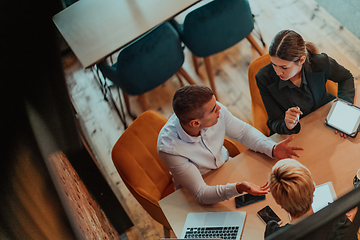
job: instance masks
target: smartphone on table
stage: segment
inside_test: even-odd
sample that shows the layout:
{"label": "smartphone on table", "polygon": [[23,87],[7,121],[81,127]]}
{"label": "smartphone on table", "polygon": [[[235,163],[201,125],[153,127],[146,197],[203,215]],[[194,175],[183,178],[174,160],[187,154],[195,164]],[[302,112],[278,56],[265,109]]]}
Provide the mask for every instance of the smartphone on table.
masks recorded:
{"label": "smartphone on table", "polygon": [[271,207],[267,205],[268,206],[266,206],[257,212],[258,217],[259,217],[266,225],[269,221],[274,220],[279,224],[283,223],[282,222],[282,221],[278,216],[271,208]]}
{"label": "smartphone on table", "polygon": [[253,203],[261,201],[266,199],[266,196],[264,195],[259,195],[257,196],[249,194],[245,194],[235,197],[235,202],[236,208],[239,208]]}

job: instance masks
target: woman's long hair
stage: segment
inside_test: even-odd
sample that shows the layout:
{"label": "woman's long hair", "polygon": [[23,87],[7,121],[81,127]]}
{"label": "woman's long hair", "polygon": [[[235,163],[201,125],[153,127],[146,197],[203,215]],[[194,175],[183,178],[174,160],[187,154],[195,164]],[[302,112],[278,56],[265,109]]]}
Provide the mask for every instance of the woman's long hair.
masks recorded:
{"label": "woman's long hair", "polygon": [[296,32],[292,30],[283,30],[276,34],[276,35],[272,41],[269,48],[269,52],[270,56],[274,56],[284,60],[296,62],[300,60],[301,57],[305,55],[307,62],[312,55],[319,53],[318,49],[313,43],[304,41],[301,35]]}

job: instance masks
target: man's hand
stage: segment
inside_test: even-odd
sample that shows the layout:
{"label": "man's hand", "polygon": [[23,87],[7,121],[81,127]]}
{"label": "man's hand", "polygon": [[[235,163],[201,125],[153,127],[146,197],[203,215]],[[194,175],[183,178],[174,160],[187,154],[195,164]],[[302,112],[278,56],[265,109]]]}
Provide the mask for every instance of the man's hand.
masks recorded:
{"label": "man's hand", "polygon": [[286,139],[280,142],[274,146],[273,151],[273,156],[279,159],[290,158],[293,156],[300,157],[299,154],[294,150],[305,150],[301,147],[293,147],[288,145],[288,143],[292,141],[294,137],[295,136],[291,136]]}
{"label": "man's hand", "polygon": [[259,186],[253,183],[245,181],[241,182],[239,182],[236,184],[236,188],[239,193],[247,192],[248,193],[254,195],[261,195],[268,194],[269,192],[269,185],[268,181],[265,185],[261,186]]}

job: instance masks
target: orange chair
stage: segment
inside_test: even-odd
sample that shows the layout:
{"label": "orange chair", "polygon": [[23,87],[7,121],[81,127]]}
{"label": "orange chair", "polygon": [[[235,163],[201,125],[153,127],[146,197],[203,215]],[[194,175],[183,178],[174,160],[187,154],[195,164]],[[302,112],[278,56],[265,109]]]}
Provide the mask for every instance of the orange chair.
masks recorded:
{"label": "orange chair", "polygon": [[[264,66],[270,63],[270,54],[266,54],[256,59],[249,65],[248,74],[248,78],[250,91],[252,102],[252,108],[253,126],[263,133],[264,135],[269,136],[270,134],[270,130],[267,125],[268,116],[264,105],[258,88],[256,82],[255,76],[260,69]],[[337,83],[331,81],[327,81],[326,85],[327,91],[337,97],[337,88],[338,90]]]}
{"label": "orange chair", "polygon": [[[124,183],[132,194],[144,209],[148,212],[151,217],[164,226],[164,231],[165,237],[170,237],[170,231],[171,227],[160,207],[158,201],[165,197],[174,191],[174,187],[171,176],[168,169],[159,157],[157,153],[157,140],[159,132],[168,119],[153,111],[146,111],[139,116],[133,122],[124,132],[115,144],[112,150],[112,160]],[[235,156],[240,153],[235,144],[229,139],[224,139],[224,145],[229,151],[230,156]]]}
{"label": "orange chair", "polygon": [[270,131],[267,125],[268,116],[264,105],[258,88],[256,82],[255,76],[260,69],[264,66],[270,63],[270,55],[266,54],[254,60],[249,66],[248,73],[248,77],[250,92],[252,103],[252,110],[253,126],[264,134],[264,135],[268,136],[270,135]]}

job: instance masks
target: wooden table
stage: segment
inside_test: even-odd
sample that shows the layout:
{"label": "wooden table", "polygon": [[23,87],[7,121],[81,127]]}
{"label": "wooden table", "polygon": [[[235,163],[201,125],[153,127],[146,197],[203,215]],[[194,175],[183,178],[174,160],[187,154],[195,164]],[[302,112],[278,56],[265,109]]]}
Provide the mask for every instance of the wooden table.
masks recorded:
{"label": "wooden table", "polygon": [[159,24],[175,16],[201,0],[83,0],[75,3],[54,16],[53,20],[62,35],[81,63],[85,68],[90,67],[129,43]]}
{"label": "wooden table", "polygon": [[[332,182],[338,197],[343,195],[353,189],[352,180],[360,166],[360,136],[344,139],[334,133],[334,130],[326,126],[324,122],[326,116],[333,102],[331,102],[300,120],[302,128],[291,143],[294,146],[302,146],[305,150],[301,152],[298,161],[308,167],[312,174],[314,180],[317,185],[330,181]],[[184,189],[180,189],[163,199],[159,201],[160,205],[173,229],[176,236],[180,238],[186,217],[189,212],[222,211],[247,211],[247,216],[243,232],[242,239],[263,239],[265,226],[256,215],[256,211],[269,204],[286,224],[289,220],[288,214],[277,204],[269,193],[266,200],[237,209],[235,207],[234,198],[226,201],[211,205],[201,205]],[[255,183],[261,185],[267,182],[272,166],[277,162],[264,155],[248,150],[229,161],[217,170],[210,173],[204,176],[205,182],[209,185],[214,185],[247,180]],[[275,134],[271,137],[277,142],[288,137]]]}

